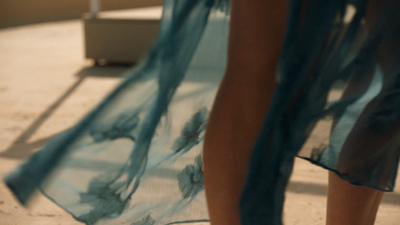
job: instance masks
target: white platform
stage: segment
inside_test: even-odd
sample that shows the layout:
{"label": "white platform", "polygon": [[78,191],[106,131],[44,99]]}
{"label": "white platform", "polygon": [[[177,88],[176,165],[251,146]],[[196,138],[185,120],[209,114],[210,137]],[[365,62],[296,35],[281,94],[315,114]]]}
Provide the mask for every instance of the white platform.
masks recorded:
{"label": "white platform", "polygon": [[135,9],[100,12],[93,16],[93,14],[86,14],[83,20],[84,24],[85,48],[86,58],[92,59],[96,62],[102,61],[111,62],[115,62],[132,63],[137,61],[148,49],[158,35],[160,26],[160,21],[162,13],[162,6],[151,7]]}

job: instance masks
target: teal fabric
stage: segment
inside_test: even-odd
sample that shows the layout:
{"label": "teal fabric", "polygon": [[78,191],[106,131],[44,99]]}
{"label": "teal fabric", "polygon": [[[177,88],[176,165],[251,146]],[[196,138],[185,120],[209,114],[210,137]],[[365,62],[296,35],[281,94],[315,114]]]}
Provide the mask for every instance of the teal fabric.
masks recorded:
{"label": "teal fabric", "polygon": [[[99,105],[77,125],[55,137],[18,169],[6,177],[5,181],[22,203],[26,203],[31,195],[38,189],[80,221],[90,224],[129,224],[140,225],[173,224],[208,221],[203,185],[202,142],[211,105],[225,69],[229,23],[230,4],[228,0],[165,0],[160,36],[142,62],[127,73],[124,81]],[[277,90],[252,154],[246,185],[240,203],[241,218],[244,225],[281,225],[285,189],[293,167],[293,160],[296,155],[335,172],[351,183],[387,191],[393,190],[400,155],[398,137],[400,133],[400,33],[399,0],[307,0],[292,0],[286,38],[279,64]],[[317,132],[322,142],[310,148],[306,143],[315,136]],[[351,8],[356,13],[346,20]],[[329,127],[321,132],[320,126]]]}

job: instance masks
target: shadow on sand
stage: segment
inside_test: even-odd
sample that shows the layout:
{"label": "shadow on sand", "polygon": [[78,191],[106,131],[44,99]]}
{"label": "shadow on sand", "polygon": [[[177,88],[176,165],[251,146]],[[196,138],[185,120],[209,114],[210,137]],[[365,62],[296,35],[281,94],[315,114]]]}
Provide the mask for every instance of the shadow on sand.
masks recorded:
{"label": "shadow on sand", "polygon": [[34,150],[42,146],[50,137],[43,138],[39,140],[32,142],[28,142],[29,139],[45,122],[67,99],[73,95],[73,94],[78,88],[87,78],[92,77],[100,77],[121,78],[122,74],[126,71],[131,68],[132,65],[126,64],[109,64],[105,66],[84,67],[74,75],[78,78],[75,82],[51,104],[48,108],[19,135],[7,149],[0,153],[0,157],[20,159],[24,159],[30,156]]}

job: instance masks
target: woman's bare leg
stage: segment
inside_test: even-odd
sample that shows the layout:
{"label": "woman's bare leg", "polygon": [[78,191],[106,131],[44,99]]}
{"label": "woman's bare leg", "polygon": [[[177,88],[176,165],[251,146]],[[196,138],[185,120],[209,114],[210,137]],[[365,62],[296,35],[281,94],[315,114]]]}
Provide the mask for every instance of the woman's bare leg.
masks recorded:
{"label": "woman's bare leg", "polygon": [[328,198],[327,205],[327,214],[326,225],[373,225],[376,217],[377,211],[383,195],[383,192],[371,188],[355,186],[343,180],[332,172],[329,172]]}
{"label": "woman's bare leg", "polygon": [[249,158],[257,136],[260,131],[275,88],[275,76],[277,63],[283,42],[287,12],[287,1],[265,0],[232,0],[231,23],[227,70],[217,95],[208,124],[204,145],[204,178],[209,212],[212,225],[240,225],[239,206],[239,200],[246,177]]}

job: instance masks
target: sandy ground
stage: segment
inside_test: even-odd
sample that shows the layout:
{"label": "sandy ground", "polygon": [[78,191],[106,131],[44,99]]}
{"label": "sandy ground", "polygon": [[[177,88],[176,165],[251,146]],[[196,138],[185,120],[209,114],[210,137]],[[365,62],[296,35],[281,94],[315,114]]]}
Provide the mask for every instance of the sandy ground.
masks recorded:
{"label": "sandy ground", "polygon": [[[83,59],[83,48],[82,27],[79,21],[66,21],[0,30],[0,176],[5,175],[28,157],[53,135],[67,128],[76,122],[105,96],[120,80],[120,76],[128,67],[91,67],[91,62]],[[327,184],[327,172],[302,160],[297,160],[291,182],[288,189],[284,220],[287,225],[316,225],[324,224]],[[53,203],[37,193],[27,209],[18,204],[4,184],[0,181],[0,225],[70,225],[81,224]],[[379,211],[376,224],[387,225],[400,225],[400,178],[395,192],[386,194]]]}

